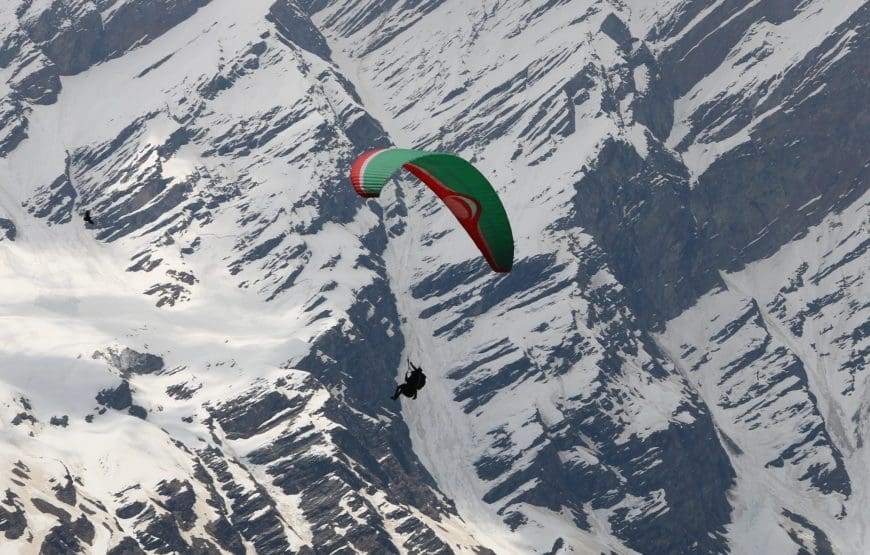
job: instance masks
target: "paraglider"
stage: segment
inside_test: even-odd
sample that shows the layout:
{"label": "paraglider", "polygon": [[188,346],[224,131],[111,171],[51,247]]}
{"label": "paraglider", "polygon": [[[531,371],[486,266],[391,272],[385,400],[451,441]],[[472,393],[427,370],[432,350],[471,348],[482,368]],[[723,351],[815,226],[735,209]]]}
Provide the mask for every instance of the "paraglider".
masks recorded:
{"label": "paraglider", "polygon": [[354,163],[351,170],[351,180],[357,193],[364,197],[377,197],[390,177],[400,168],[405,168],[431,189],[454,214],[476,245],[494,272],[510,272],[513,263],[514,247],[511,227],[503,206],[491,184],[473,165],[457,155],[409,149],[390,148],[374,150],[364,153]]}
{"label": "paraglider", "polygon": [[395,392],[391,397],[392,400],[397,400],[400,394],[404,395],[411,398],[416,399],[418,390],[424,388],[426,381],[426,377],[421,368],[416,366],[408,360],[408,364],[412,371],[406,372],[405,378],[405,382],[397,386]]}

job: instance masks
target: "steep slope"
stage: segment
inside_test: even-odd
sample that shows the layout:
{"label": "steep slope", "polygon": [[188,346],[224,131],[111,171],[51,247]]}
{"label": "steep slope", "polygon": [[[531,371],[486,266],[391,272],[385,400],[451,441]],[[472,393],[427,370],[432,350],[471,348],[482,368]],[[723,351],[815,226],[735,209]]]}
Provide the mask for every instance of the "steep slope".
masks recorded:
{"label": "steep slope", "polygon": [[801,545],[811,552],[833,552],[858,553],[867,542],[868,525],[866,511],[868,454],[864,439],[868,408],[868,323],[870,319],[869,290],[865,279],[868,226],[867,193],[860,202],[841,213],[832,215],[768,259],[751,265],[741,272],[724,275],[726,286],[701,298],[700,302],[671,322],[659,339],[702,394],[721,429],[739,477],[735,495],[735,516],[730,536],[736,551],[747,552],[768,541],[765,552],[787,551],[794,536],[814,538]]}
{"label": "steep slope", "polygon": [[[867,186],[866,46],[868,9],[865,2],[551,2],[537,6],[512,1],[475,4],[446,0],[433,2],[308,2],[308,7],[327,34],[335,58],[354,81],[367,107],[402,145],[443,149],[468,155],[496,181],[515,225],[520,259],[512,276],[498,279],[480,269],[432,198],[407,182],[408,228],[395,227],[393,265],[404,269],[395,280],[409,337],[417,338],[410,351],[438,370],[437,403],[406,407],[418,451],[442,488],[456,498],[460,514],[489,515],[479,526],[504,539],[503,550],[589,550],[587,534],[646,553],[746,551],[750,543],[733,524],[726,539],[718,533],[738,516],[725,492],[746,491],[757,477],[722,451],[730,446],[717,419],[719,408],[692,376],[684,383],[682,360],[661,354],[643,330],[657,330],[723,281],[719,274],[771,254],[832,211],[854,207]],[[811,382],[803,381],[805,405],[779,449],[782,459],[797,459],[804,473],[791,476],[843,501],[852,490],[849,474]],[[811,523],[799,515],[790,520],[786,541],[826,529],[838,506]],[[787,388],[788,372],[774,372],[771,381]],[[752,338],[742,337],[727,352],[739,353]],[[789,446],[815,442],[803,453]],[[513,533],[497,526],[499,516]],[[703,484],[686,479],[702,474]]]}

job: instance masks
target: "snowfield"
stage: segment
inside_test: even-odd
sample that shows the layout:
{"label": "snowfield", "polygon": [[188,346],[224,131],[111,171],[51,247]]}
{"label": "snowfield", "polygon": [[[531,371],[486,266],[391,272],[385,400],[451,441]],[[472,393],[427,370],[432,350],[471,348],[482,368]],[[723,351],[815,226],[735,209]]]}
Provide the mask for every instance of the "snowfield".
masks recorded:
{"label": "snowfield", "polygon": [[[0,536],[4,553],[789,553],[860,553],[869,542],[866,430],[870,415],[868,369],[868,181],[866,84],[870,5],[860,0],[780,3],[656,0],[349,2],[334,0],[24,0],[0,7]],[[357,154],[390,145],[456,152],[473,162],[495,185],[511,220],[517,250],[513,272],[493,274],[449,211],[410,175],[398,176],[378,199],[359,199],[346,176]],[[388,399],[409,358],[424,367],[429,380],[416,401]]]}

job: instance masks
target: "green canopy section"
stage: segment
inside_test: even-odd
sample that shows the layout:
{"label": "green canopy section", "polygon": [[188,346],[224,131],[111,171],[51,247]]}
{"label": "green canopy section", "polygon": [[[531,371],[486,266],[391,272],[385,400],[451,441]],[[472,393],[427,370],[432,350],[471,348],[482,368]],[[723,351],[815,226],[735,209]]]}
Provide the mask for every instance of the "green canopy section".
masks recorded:
{"label": "green canopy section", "polygon": [[354,163],[351,170],[351,181],[358,194],[365,197],[377,197],[388,180],[401,168],[405,168],[431,189],[453,213],[477,246],[493,270],[497,272],[509,272],[513,264],[514,244],[510,224],[501,201],[490,183],[474,166],[462,158],[452,154],[428,152],[419,150],[394,148],[369,151],[360,156]]}

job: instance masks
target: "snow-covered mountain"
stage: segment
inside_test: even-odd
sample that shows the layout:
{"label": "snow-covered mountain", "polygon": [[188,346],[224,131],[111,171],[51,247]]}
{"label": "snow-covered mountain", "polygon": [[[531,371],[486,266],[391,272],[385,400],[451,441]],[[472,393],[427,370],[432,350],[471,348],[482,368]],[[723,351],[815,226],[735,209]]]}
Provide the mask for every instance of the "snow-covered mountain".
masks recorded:
{"label": "snow-covered mountain", "polygon": [[[870,541],[868,453],[863,434],[869,419],[867,267],[870,112],[867,108],[870,3],[856,0],[483,0],[13,0],[0,7],[0,535],[4,553],[863,553]],[[513,224],[517,256],[511,274],[493,274],[448,211],[410,176],[396,180],[380,199],[362,201],[346,179],[350,164],[362,151],[392,144],[455,152],[473,161],[495,184]],[[422,364],[430,378],[416,402],[388,399],[408,357]]]}

